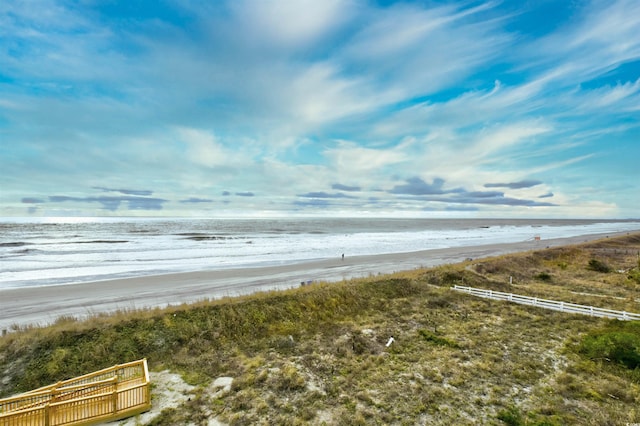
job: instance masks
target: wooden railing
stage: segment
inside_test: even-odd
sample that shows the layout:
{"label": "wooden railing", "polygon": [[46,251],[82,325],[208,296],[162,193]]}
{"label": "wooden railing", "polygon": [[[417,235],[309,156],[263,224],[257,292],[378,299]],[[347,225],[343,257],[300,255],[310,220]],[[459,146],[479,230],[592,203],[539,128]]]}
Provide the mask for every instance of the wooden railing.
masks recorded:
{"label": "wooden railing", "polygon": [[495,291],[456,285],[452,289],[480,297],[497,300],[501,300],[553,310],[568,313],[573,313],[587,315],[597,317],[612,318],[622,320],[640,320],[640,314],[606,309],[595,307],[545,299]]}
{"label": "wooden railing", "polygon": [[150,382],[146,359],[114,366],[109,368],[40,388],[23,394],[0,400],[0,426],[38,426],[87,425],[116,420],[138,414],[150,409]]}

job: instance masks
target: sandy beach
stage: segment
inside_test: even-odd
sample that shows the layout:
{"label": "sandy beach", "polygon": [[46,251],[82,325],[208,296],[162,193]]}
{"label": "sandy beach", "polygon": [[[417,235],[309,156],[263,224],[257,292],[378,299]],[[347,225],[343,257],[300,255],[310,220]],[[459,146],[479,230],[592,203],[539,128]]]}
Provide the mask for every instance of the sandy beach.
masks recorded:
{"label": "sandy beach", "polygon": [[79,284],[0,290],[0,330],[10,330],[16,326],[45,325],[62,316],[72,316],[81,318],[105,312],[160,307],[274,289],[283,289],[299,286],[302,282],[315,281],[335,281],[434,266],[463,261],[468,258],[476,259],[492,256],[578,243],[618,235],[614,234],[593,234],[566,238],[512,243],[438,249],[417,252],[351,257],[347,254],[344,259],[338,258],[287,265],[253,268],[204,271],[159,275]]}

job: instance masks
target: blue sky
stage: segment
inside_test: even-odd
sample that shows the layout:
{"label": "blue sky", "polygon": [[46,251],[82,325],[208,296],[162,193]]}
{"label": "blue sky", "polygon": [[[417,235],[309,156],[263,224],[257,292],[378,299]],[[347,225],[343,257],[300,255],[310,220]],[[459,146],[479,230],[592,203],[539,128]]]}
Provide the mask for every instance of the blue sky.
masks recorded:
{"label": "blue sky", "polygon": [[359,215],[447,217],[569,217],[636,218],[640,216],[640,7],[638,0],[465,2],[324,0],[258,1],[130,0],[3,0],[0,4],[0,216],[90,216]]}

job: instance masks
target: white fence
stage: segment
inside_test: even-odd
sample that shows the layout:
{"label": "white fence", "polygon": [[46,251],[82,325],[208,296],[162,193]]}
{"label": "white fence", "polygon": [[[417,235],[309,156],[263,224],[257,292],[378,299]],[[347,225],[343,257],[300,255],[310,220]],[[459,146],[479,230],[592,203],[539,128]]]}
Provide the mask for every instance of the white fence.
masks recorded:
{"label": "white fence", "polygon": [[568,313],[572,313],[588,315],[596,317],[612,318],[622,320],[640,320],[640,314],[612,310],[583,305],[576,304],[520,295],[470,287],[456,285],[451,289],[470,294],[475,296],[497,300],[503,300],[526,305],[535,306],[547,309]]}

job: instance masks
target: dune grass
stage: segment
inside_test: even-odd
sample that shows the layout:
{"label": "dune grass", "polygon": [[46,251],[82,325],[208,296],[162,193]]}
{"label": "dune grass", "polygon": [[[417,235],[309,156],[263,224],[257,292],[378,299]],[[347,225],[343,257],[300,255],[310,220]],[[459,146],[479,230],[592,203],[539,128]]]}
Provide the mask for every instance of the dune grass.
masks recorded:
{"label": "dune grass", "polygon": [[[635,278],[639,272],[640,235],[636,234],[574,246],[541,250],[377,277],[330,284],[320,283],[294,289],[172,307],[97,316],[85,322],[63,317],[51,327],[23,329],[0,338],[0,395],[13,394],[126,361],[147,357],[152,370],[171,369],[197,388],[188,402],[175,409],[165,410],[151,425],[206,424],[211,417],[232,425],[275,424],[497,424],[525,425],[546,424],[620,424],[640,422],[640,327],[636,324],[565,314],[531,307],[481,299],[448,290],[455,283],[640,313],[640,284]],[[214,379],[228,376],[234,378],[230,392],[219,392],[210,388]],[[609,267],[599,268],[593,260]],[[387,347],[390,336],[396,340]]]}

